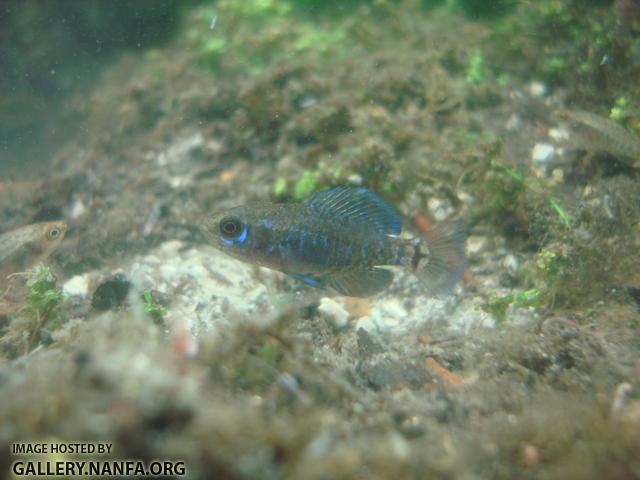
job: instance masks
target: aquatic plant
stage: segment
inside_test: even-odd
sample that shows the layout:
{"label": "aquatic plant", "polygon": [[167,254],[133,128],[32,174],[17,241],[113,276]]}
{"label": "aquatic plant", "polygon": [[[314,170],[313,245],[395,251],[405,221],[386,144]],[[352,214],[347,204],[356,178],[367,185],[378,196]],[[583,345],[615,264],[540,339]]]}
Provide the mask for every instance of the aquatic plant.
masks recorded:
{"label": "aquatic plant", "polygon": [[492,294],[486,297],[485,301],[480,308],[484,311],[491,315],[494,320],[498,325],[508,321],[508,314],[509,310],[523,309],[540,306],[544,303],[544,291],[538,288],[518,291],[506,295]]}
{"label": "aquatic plant", "polygon": [[468,83],[478,84],[486,81],[488,74],[484,59],[483,54],[479,52],[476,52],[470,57],[466,72],[465,79]]}
{"label": "aquatic plant", "polygon": [[249,390],[258,389],[264,389],[274,381],[278,374],[278,368],[279,358],[282,354],[276,341],[272,339],[266,338],[263,343],[255,345],[246,351],[238,352],[237,363],[231,366],[229,373],[232,375],[231,382],[236,388]]}
{"label": "aquatic plant", "polygon": [[287,189],[287,181],[284,177],[279,177],[273,182],[272,189],[272,194],[274,198],[279,199],[283,198],[286,193]]}
{"label": "aquatic plant", "polygon": [[560,204],[558,200],[549,194],[542,191],[546,186],[542,184],[534,184],[533,182],[525,180],[525,177],[515,171],[507,166],[496,163],[495,165],[498,170],[499,171],[507,175],[521,184],[523,188],[527,188],[543,194],[547,202],[557,214],[562,221],[564,225],[568,227],[571,224],[572,220],[566,211]]}
{"label": "aquatic plant", "polygon": [[[215,71],[224,70],[228,72],[236,70],[255,76],[260,74],[266,66],[275,61],[290,60],[292,53],[311,52],[335,55],[337,51],[347,50],[350,43],[346,26],[343,21],[319,22],[317,17],[310,18],[309,10],[301,9],[292,10],[296,2],[268,0],[253,0],[240,2],[226,0],[216,3],[215,9],[205,6],[193,10],[193,26],[186,33],[190,54],[202,65]],[[215,29],[205,27],[216,17]]]}
{"label": "aquatic plant", "polygon": [[536,266],[549,277],[557,277],[564,266],[568,265],[568,260],[561,252],[553,250],[545,249],[538,253],[536,259]]}
{"label": "aquatic plant", "polygon": [[614,105],[611,109],[610,118],[615,121],[620,121],[625,119],[629,114],[629,108],[631,104],[631,99],[627,96],[622,96],[615,99]]}
{"label": "aquatic plant", "polygon": [[295,183],[293,195],[296,200],[301,200],[306,198],[317,189],[317,173],[306,169],[303,173],[301,178]]}
{"label": "aquatic plant", "polygon": [[31,320],[29,324],[29,349],[33,348],[37,345],[40,335],[43,330],[55,330],[61,325],[62,319],[59,307],[66,297],[57,286],[56,280],[48,267],[41,263],[38,267],[37,271],[33,273],[27,281],[29,292],[25,299],[25,304],[31,315]]}
{"label": "aquatic plant", "polygon": [[153,319],[154,323],[158,324],[163,322],[165,315],[168,313],[166,308],[157,303],[153,298],[152,292],[146,289],[143,293],[143,306],[146,313]]}

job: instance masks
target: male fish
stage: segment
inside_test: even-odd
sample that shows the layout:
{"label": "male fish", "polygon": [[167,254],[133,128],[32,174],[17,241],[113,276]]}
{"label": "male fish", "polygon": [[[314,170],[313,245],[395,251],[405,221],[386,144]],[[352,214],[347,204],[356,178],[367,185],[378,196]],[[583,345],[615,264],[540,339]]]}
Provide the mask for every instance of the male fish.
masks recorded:
{"label": "male fish", "polygon": [[24,272],[49,256],[57,247],[64,237],[67,227],[66,223],[59,221],[36,223],[20,227],[0,235],[0,297],[4,291],[8,282],[7,277],[13,273]]}
{"label": "male fish", "polygon": [[216,247],[238,259],[284,272],[315,287],[324,288],[329,287],[346,296],[367,297],[382,291],[392,282],[393,272],[380,266],[404,266],[410,269],[432,289],[432,293],[439,293],[453,286],[461,278],[464,268],[462,253],[462,235],[459,227],[451,227],[444,233],[433,232],[422,237],[408,239],[399,237],[402,224],[401,216],[392,205],[365,188],[340,187],[316,193],[303,203],[285,204],[258,203],[236,207],[207,219],[202,226],[203,231]]}

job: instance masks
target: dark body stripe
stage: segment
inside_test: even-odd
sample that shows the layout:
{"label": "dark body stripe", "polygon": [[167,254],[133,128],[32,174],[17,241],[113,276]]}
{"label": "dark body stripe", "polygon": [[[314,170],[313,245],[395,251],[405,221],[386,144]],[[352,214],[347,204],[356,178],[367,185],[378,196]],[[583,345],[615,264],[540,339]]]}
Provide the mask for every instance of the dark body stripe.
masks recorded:
{"label": "dark body stripe", "polygon": [[285,245],[282,252],[286,260],[297,262],[301,268],[305,266],[311,271],[339,271],[355,267],[367,267],[379,265],[400,265],[408,263],[403,256],[407,249],[407,241],[401,238],[384,235],[372,235],[368,232],[351,232],[329,228],[314,232],[296,230],[288,232],[285,238]]}
{"label": "dark body stripe", "polygon": [[268,264],[285,271],[314,274],[325,274],[382,265],[410,265],[410,257],[415,249],[408,241],[396,236],[383,234],[375,231],[356,228],[345,219],[337,219],[331,222],[304,208],[297,208],[295,214],[285,215],[271,221],[270,228],[265,228],[264,235],[268,238],[266,252],[276,257]]}

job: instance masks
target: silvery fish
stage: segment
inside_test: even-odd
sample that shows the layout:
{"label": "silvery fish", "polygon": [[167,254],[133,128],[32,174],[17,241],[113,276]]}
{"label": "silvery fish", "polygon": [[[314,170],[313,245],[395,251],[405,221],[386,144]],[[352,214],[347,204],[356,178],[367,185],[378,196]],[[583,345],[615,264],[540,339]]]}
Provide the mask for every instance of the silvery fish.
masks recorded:
{"label": "silvery fish", "polygon": [[9,275],[19,272],[24,272],[49,256],[57,247],[64,237],[67,227],[66,223],[59,221],[36,223],[20,227],[10,231],[0,234],[0,289],[4,286]]}
{"label": "silvery fish", "polygon": [[437,294],[449,289],[459,281],[464,269],[461,229],[453,224],[443,232],[434,231],[419,237],[407,239],[399,236],[402,226],[401,216],[392,205],[365,188],[339,187],[327,191],[316,193],[303,203],[283,204],[259,203],[236,207],[215,215],[203,223],[202,230],[217,248],[238,259],[284,272],[315,287],[333,289],[344,296],[367,297],[386,289],[392,281],[393,274],[391,270],[379,266],[406,266],[426,283],[432,293]]}

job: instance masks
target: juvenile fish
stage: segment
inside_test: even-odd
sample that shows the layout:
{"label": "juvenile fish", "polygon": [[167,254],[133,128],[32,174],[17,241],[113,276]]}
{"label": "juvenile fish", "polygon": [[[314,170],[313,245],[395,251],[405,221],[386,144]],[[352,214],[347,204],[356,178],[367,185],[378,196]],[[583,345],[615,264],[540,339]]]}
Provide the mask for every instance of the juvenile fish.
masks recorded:
{"label": "juvenile fish", "polygon": [[635,167],[640,167],[640,138],[630,132],[613,120],[586,111],[567,109],[561,109],[556,113],[560,119],[567,122],[570,129],[583,142],[586,149],[607,153],[614,156],[632,160]]}
{"label": "juvenile fish", "polygon": [[202,230],[217,248],[238,259],[284,272],[317,288],[332,288],[344,296],[367,297],[382,291],[392,282],[393,272],[379,266],[406,266],[426,283],[432,293],[439,293],[450,288],[461,279],[464,267],[462,248],[463,236],[459,227],[450,226],[443,232],[434,231],[422,237],[408,239],[400,237],[402,220],[395,207],[365,188],[339,187],[312,195],[307,202],[287,204],[257,203],[236,207],[215,215],[203,223]]}
{"label": "juvenile fish", "polygon": [[23,272],[31,268],[39,262],[47,258],[58,246],[64,237],[67,227],[66,223],[59,221],[45,222],[31,224],[0,234],[0,297],[6,288],[8,276],[14,273]]}

